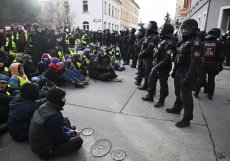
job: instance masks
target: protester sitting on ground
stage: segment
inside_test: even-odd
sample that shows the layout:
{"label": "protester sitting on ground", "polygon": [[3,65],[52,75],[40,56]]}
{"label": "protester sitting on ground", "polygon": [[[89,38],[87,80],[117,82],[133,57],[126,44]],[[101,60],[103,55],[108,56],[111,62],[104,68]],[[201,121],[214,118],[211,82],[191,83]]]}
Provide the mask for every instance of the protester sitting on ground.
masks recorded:
{"label": "protester sitting on ground", "polygon": [[9,68],[8,68],[10,65],[13,59],[8,53],[0,50],[0,74],[3,74],[8,76],[10,75],[9,70]]}
{"label": "protester sitting on ground", "polygon": [[111,64],[114,68],[116,71],[121,71],[125,70],[124,63],[124,61],[123,61],[119,52],[120,51],[116,51],[116,54],[115,52],[111,58]]}
{"label": "protester sitting on ground", "polygon": [[26,83],[30,83],[30,82],[27,77],[24,71],[24,69],[22,65],[23,64],[18,63],[14,63],[12,64],[11,64],[9,68],[11,72],[12,77],[10,79],[8,83],[11,87],[17,89],[24,85]]}
{"label": "protester sitting on ground", "polygon": [[40,75],[40,73],[39,73],[37,68],[33,62],[32,57],[30,55],[26,54],[23,56],[23,62],[22,64],[24,68],[25,73],[30,81],[32,77],[36,77]]}
{"label": "protester sitting on ground", "polygon": [[24,54],[22,53],[17,53],[15,59],[14,58],[13,63],[21,63],[22,65],[23,61],[23,58]]}
{"label": "protester sitting on ground", "polygon": [[7,128],[6,129],[8,120],[9,104],[10,102],[13,98],[13,96],[11,96],[11,93],[8,86],[7,87],[7,83],[9,79],[7,76],[0,74],[0,132],[4,132],[8,129]]}
{"label": "protester sitting on ground", "polygon": [[80,136],[80,132],[72,129],[70,125],[66,125],[63,116],[61,112],[66,102],[66,93],[63,89],[56,87],[52,87],[49,91],[47,95],[47,100],[48,102],[39,107],[35,112],[31,121],[29,132],[29,138],[32,151],[41,157],[41,158],[48,159],[52,158],[58,155],[63,154],[67,152],[75,151],[81,148],[83,141]]}
{"label": "protester sitting on ground", "polygon": [[91,78],[98,80],[107,81],[111,81],[118,77],[117,76],[114,70],[110,64],[110,57],[108,55],[104,55],[102,52],[98,52],[95,62],[93,64],[92,69],[91,69],[89,74]]}
{"label": "protester sitting on ground", "polygon": [[84,83],[86,85],[87,85],[89,81],[86,79],[84,75],[83,75],[77,70],[72,62],[72,60],[70,56],[69,55],[65,55],[65,57],[64,62],[63,62],[65,66],[64,68],[66,73],[70,74],[76,78],[80,81]]}
{"label": "protester sitting on ground", "polygon": [[8,130],[10,134],[14,140],[20,142],[27,141],[28,139],[29,131],[29,127],[31,119],[36,108],[35,104],[35,100],[38,99],[39,95],[39,88],[37,85],[30,83],[26,83],[21,87],[20,91],[21,93],[12,100],[11,101],[9,105],[8,127]]}
{"label": "protester sitting on ground", "polygon": [[50,59],[48,53],[44,53],[42,56],[41,60],[38,64],[38,70],[40,74],[42,74],[47,70],[48,70],[49,67],[48,67],[50,63]]}

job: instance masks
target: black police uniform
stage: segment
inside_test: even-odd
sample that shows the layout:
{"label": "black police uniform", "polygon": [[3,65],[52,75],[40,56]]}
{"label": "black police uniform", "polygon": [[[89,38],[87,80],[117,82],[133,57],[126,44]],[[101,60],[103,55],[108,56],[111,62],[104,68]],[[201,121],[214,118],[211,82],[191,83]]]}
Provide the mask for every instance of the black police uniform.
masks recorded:
{"label": "black police uniform", "polygon": [[157,45],[159,41],[158,33],[156,32],[152,32],[154,33],[147,34],[144,41],[143,40],[141,52],[139,55],[139,59],[143,59],[144,68],[145,74],[145,81],[143,87],[139,88],[140,89],[147,89],[148,83],[148,81],[149,75],[153,66],[153,51],[154,49]]}
{"label": "black police uniform", "polygon": [[167,97],[169,93],[168,88],[168,80],[169,74],[172,68],[171,56],[172,54],[176,49],[176,42],[174,38],[164,38],[158,43],[158,47],[156,49],[155,47],[154,58],[154,65],[151,72],[149,76],[148,83],[148,95],[152,98],[153,98],[156,92],[156,85],[159,78],[160,88],[160,96],[159,100],[157,104],[155,104],[155,107],[159,107],[163,105],[166,97]]}
{"label": "black police uniform", "polygon": [[206,82],[206,74],[208,74],[208,80],[206,86],[206,90],[208,94],[208,98],[211,99],[212,99],[215,88],[215,77],[219,72],[223,70],[222,63],[223,63],[224,53],[224,49],[221,44],[214,35],[208,35],[203,43],[203,50],[204,52],[201,59],[202,63],[200,66],[200,70],[199,75],[197,81],[196,88],[195,97],[198,97],[198,95],[202,86],[203,82]]}

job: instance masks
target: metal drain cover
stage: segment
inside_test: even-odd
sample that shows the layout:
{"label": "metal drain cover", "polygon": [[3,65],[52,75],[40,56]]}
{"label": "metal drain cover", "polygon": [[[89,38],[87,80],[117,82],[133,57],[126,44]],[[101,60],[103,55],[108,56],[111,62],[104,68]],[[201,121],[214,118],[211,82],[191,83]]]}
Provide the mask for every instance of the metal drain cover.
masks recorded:
{"label": "metal drain cover", "polygon": [[126,153],[122,150],[114,150],[111,155],[113,160],[120,161],[124,160],[126,157]]}
{"label": "metal drain cover", "polygon": [[82,130],[81,133],[85,136],[89,136],[93,134],[94,132],[95,131],[91,128],[86,128]]}
{"label": "metal drain cover", "polygon": [[102,139],[97,141],[92,145],[91,150],[91,154],[96,157],[100,157],[104,156],[109,153],[109,152],[111,149],[112,145],[110,141],[106,139]]}

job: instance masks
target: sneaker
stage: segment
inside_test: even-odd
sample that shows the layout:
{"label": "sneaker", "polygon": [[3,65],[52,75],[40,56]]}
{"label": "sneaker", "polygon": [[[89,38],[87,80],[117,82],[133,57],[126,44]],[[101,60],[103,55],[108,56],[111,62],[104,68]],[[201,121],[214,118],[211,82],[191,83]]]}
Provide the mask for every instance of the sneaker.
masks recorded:
{"label": "sneaker", "polygon": [[116,82],[122,82],[124,80],[120,78],[114,78],[113,81]]}

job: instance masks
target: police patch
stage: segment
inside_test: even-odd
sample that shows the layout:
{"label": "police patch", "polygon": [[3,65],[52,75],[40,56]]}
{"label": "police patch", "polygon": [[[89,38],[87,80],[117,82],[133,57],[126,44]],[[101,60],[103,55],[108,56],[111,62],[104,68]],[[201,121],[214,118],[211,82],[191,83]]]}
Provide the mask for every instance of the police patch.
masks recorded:
{"label": "police patch", "polygon": [[201,55],[199,51],[195,51],[194,54],[195,57],[199,57]]}
{"label": "police patch", "polygon": [[172,50],[168,49],[170,50],[167,50],[167,54],[170,55],[172,54]]}

